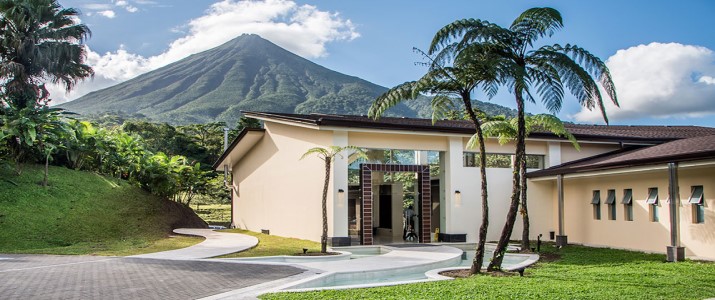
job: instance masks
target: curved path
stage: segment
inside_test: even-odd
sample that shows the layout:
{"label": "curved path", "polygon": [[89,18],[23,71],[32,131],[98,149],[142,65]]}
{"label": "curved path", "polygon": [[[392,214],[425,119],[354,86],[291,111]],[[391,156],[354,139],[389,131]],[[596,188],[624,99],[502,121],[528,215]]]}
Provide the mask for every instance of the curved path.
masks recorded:
{"label": "curved path", "polygon": [[187,260],[207,258],[223,255],[246,250],[251,248],[257,245],[258,239],[252,236],[236,233],[232,233],[218,232],[211,229],[183,229],[175,229],[174,232],[178,234],[200,236],[207,238],[203,242],[186,248],[160,252],[131,256],[129,257],[136,258],[168,259],[173,260]]}

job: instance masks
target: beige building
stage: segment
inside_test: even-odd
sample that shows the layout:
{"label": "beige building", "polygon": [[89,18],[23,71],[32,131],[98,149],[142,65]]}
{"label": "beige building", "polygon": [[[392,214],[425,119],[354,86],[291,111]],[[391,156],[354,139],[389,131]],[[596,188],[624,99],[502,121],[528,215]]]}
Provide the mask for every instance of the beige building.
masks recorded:
{"label": "beige building", "polygon": [[[384,118],[376,121],[361,116],[309,115],[245,112],[246,116],[261,120],[265,128],[244,130],[233,142],[214,166],[218,170],[230,172],[233,195],[232,223],[235,227],[318,241],[321,233],[321,201],[325,170],[321,160],[311,157],[300,159],[307,150],[314,147],[357,146],[368,153],[368,160],[355,160],[348,154],[336,158],[331,171],[328,198],[329,241],[334,245],[371,244],[401,242],[407,233],[414,233],[420,243],[437,240],[475,242],[481,218],[480,185],[477,150],[465,147],[474,130],[469,121],[440,121],[435,124],[426,119]],[[568,124],[568,129],[579,141],[581,150],[577,151],[569,142],[546,132],[533,132],[527,140],[529,177],[528,196],[532,240],[541,235],[547,240],[552,237],[562,243],[572,243],[666,253],[667,246],[679,244],[688,257],[715,259],[715,152],[715,129],[695,126],[605,126]],[[507,213],[511,188],[511,169],[513,144],[501,145],[490,138],[486,143],[490,215],[489,241],[498,239]],[[668,163],[674,163],[678,191],[676,230],[670,228],[669,176]],[[520,217],[514,229],[513,238],[520,239],[521,228]],[[417,215],[406,220],[404,215]]]}

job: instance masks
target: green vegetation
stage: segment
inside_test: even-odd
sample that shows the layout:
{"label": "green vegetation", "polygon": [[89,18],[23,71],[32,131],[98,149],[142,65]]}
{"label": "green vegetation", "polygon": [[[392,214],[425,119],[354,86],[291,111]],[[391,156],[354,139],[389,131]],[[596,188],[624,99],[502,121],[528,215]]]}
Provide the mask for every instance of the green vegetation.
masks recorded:
{"label": "green vegetation", "polygon": [[180,248],[199,242],[201,238],[167,238],[172,226],[181,222],[184,217],[176,208],[178,204],[158,198],[122,180],[85,172],[75,171],[60,167],[50,167],[49,178],[50,185],[44,189],[38,184],[42,181],[44,167],[37,165],[28,165],[21,176],[17,176],[8,168],[0,168],[0,211],[0,252],[24,253],[123,255],[129,255]]}
{"label": "green vegetation", "polygon": [[[256,35],[243,35],[218,47],[189,57],[112,87],[97,91],[60,106],[74,112],[85,114],[95,114],[109,111],[143,115],[154,121],[176,124],[189,124],[222,121],[232,124],[236,122],[241,110],[249,110],[294,113],[330,113],[360,115],[366,114],[372,100],[388,89],[358,78],[330,70],[287,51]],[[412,103],[402,104],[390,110],[387,115],[411,117],[429,117],[431,113],[423,108],[429,108],[430,98],[424,97]],[[486,103],[484,109],[491,114],[515,115],[513,110],[493,104]]]}
{"label": "green vegetation", "polygon": [[231,204],[201,204],[195,201],[195,205],[192,205],[196,214],[209,224],[212,225],[220,225],[228,227],[231,223],[230,218],[231,211],[230,213]]}
{"label": "green vegetation", "polygon": [[[525,116],[525,103],[540,100],[550,112],[555,113],[561,110],[566,90],[575,97],[581,105],[589,109],[598,107],[603,115],[604,119],[608,124],[601,90],[618,106],[615,88],[611,75],[605,63],[583,48],[576,45],[566,44],[541,45],[541,39],[550,37],[564,26],[560,11],[547,7],[538,7],[528,9],[519,15],[509,27],[502,27],[486,20],[474,19],[464,19],[455,21],[438,30],[431,43],[428,54],[433,56],[433,61],[430,65],[430,70],[434,70],[434,64],[452,66],[455,73],[466,72],[470,74],[467,78],[485,75],[487,81],[482,83],[486,95],[495,96],[500,86],[504,86],[514,95],[517,109],[517,120],[515,144],[515,159],[512,184],[512,195],[505,223],[493,257],[487,269],[491,271],[500,269],[509,238],[513,230],[520,202],[526,203],[526,183],[525,174],[526,162],[525,139],[527,134]],[[473,64],[479,66],[476,72],[468,72]],[[527,227],[523,234],[529,234]]]}
{"label": "green vegetation", "polygon": [[[666,263],[664,255],[608,249],[593,248],[578,246],[569,246],[560,250],[561,259],[553,262],[540,262],[525,271],[525,277],[513,276],[500,277],[487,275],[478,275],[463,279],[375,288],[325,291],[304,293],[280,293],[264,295],[260,299],[457,299],[663,299],[702,299],[715,296],[715,263],[690,261],[678,263]],[[551,253],[557,252],[550,244],[545,251]]]}
{"label": "green vegetation", "polygon": [[259,242],[257,246],[251,249],[241,252],[220,256],[219,258],[251,257],[262,256],[291,255],[302,253],[303,249],[308,249],[308,252],[320,252],[320,243],[311,241],[263,234],[240,229],[228,229],[220,231],[245,234],[258,238]]}

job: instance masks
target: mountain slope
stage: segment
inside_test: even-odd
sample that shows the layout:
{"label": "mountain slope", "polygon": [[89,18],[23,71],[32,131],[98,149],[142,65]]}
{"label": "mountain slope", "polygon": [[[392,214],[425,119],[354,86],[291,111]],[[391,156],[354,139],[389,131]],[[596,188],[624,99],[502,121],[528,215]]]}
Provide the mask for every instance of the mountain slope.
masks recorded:
{"label": "mountain slope", "polygon": [[[218,47],[191,56],[112,87],[90,93],[78,99],[59,106],[75,112],[84,114],[110,111],[122,111],[126,113],[140,113],[154,120],[176,124],[201,123],[216,121],[227,121],[231,123],[238,119],[241,110],[302,113],[366,114],[371,102],[388,89],[359,78],[332,71],[294,54],[256,35],[243,35]],[[428,100],[421,99],[407,105],[401,104],[389,110],[387,114],[407,117],[424,116],[423,107],[429,106]]]}

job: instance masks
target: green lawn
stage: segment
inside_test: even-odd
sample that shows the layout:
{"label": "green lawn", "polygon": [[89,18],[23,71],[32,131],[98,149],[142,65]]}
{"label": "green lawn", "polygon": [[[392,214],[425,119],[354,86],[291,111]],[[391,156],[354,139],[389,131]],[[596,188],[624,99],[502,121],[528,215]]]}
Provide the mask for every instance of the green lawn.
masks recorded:
{"label": "green lawn", "polygon": [[192,204],[191,206],[199,217],[200,217],[210,225],[220,225],[224,226],[229,227],[230,223],[230,212],[231,204]]}
{"label": "green lawn", "polygon": [[16,176],[10,169],[0,169],[0,253],[90,254],[99,255],[128,255],[180,248],[200,242],[202,238],[181,237],[177,238],[170,237],[171,227],[182,217],[168,208],[170,204],[122,180],[102,176],[92,173],[76,171],[60,167],[50,167],[49,188],[44,188],[38,184],[42,179],[42,165],[26,165],[22,176]]}
{"label": "green lawn", "polygon": [[[303,293],[280,293],[264,295],[260,299],[312,299],[316,298],[331,299],[703,299],[715,296],[715,263],[690,261],[679,263],[666,263],[664,255],[577,246],[569,246],[560,250],[561,259],[553,262],[540,262],[525,272],[525,277],[511,276],[506,277],[476,276],[464,279],[376,288],[327,291]],[[549,245],[547,251],[554,252],[553,246]]]}
{"label": "green lawn", "polygon": [[290,255],[301,253],[303,248],[307,248],[309,252],[320,252],[320,243],[311,241],[293,238],[289,238],[272,235],[268,235],[240,229],[229,229],[220,231],[227,232],[239,233],[254,236],[260,241],[257,246],[246,251],[221,256],[218,258],[250,257],[261,256]]}

